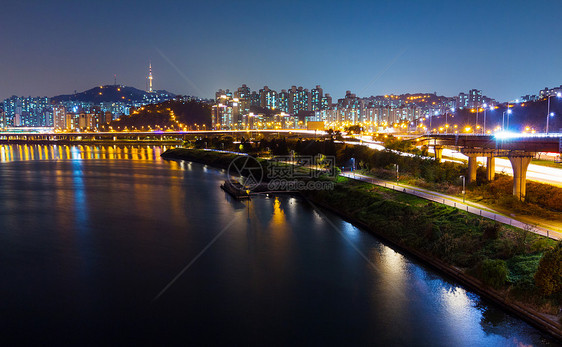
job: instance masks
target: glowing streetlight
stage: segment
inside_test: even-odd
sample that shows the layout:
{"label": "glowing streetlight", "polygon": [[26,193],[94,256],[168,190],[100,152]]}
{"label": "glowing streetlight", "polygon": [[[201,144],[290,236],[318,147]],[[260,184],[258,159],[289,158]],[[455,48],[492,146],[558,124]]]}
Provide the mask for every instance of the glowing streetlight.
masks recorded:
{"label": "glowing streetlight", "polygon": [[505,131],[505,115],[507,112],[508,116],[508,123],[509,121],[509,114],[513,113],[512,112],[510,108],[509,110],[509,104],[508,107],[507,111],[504,111],[502,115],[502,130]]}
{"label": "glowing streetlight", "polygon": [[462,192],[463,196],[463,204],[465,201],[465,196],[466,192],[465,187],[465,177],[466,176],[462,175],[459,177],[462,178],[463,186]]}
{"label": "glowing streetlight", "polygon": [[[548,134],[549,130],[549,118],[555,114],[553,113],[551,113],[550,110],[550,99],[552,95],[549,95],[548,98],[548,106],[546,120],[546,134]],[[560,92],[555,95],[559,98],[562,97],[562,93],[561,94]]]}
{"label": "glowing streetlight", "polygon": [[[445,125],[446,131],[444,132],[448,133],[448,117],[447,117],[448,115],[446,111],[445,112],[446,120]],[[453,107],[451,107],[450,110],[453,115],[455,111],[455,108]]]}
{"label": "glowing streetlight", "polygon": [[483,104],[484,110],[484,114],[483,129],[482,133],[485,134],[486,132],[486,113],[488,105],[485,103]]}

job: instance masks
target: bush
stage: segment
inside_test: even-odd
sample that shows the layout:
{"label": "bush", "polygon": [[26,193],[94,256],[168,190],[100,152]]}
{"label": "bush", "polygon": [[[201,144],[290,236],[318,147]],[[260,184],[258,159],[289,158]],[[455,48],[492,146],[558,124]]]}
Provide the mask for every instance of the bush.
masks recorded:
{"label": "bush", "polygon": [[512,284],[520,286],[529,289],[534,286],[534,277],[533,277],[537,270],[542,255],[540,254],[527,254],[516,256],[508,260],[507,263],[509,271],[508,277],[508,281]]}
{"label": "bush", "polygon": [[556,247],[546,252],[540,260],[538,269],[534,277],[535,283],[544,295],[551,295],[562,291],[562,242],[558,242]]}
{"label": "bush", "polygon": [[505,261],[498,259],[485,259],[479,264],[479,268],[477,272],[479,278],[487,285],[497,289],[501,288],[506,282],[508,273],[507,267]]}
{"label": "bush", "polygon": [[531,252],[537,252],[542,251],[548,249],[550,243],[548,239],[544,238],[536,238],[531,244],[530,248]]}
{"label": "bush", "polygon": [[482,239],[485,240],[495,240],[498,238],[501,227],[499,223],[487,221],[483,223],[482,228],[483,233],[482,235]]}

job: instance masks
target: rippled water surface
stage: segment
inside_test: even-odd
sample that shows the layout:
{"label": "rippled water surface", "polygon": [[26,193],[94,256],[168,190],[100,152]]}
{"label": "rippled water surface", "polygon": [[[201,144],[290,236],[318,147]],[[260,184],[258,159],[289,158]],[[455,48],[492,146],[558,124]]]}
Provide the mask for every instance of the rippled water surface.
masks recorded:
{"label": "rippled water surface", "polygon": [[234,201],[219,188],[225,172],[197,164],[161,160],[161,147],[67,146],[34,146],[0,145],[0,331],[5,339],[27,342],[92,343],[114,341],[125,343],[160,342],[178,342],[185,344],[239,343],[266,344],[310,344],[491,345],[555,345],[544,334],[452,281],[383,244],[374,237],[326,211],[319,211],[304,200],[289,196],[254,197],[250,203]]}

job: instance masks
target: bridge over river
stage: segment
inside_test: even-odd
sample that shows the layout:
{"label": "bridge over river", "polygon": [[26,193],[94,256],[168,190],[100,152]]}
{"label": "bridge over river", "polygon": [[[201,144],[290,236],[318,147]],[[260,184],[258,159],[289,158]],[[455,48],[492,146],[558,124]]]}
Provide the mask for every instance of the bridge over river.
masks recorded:
{"label": "bridge over river", "polygon": [[442,152],[445,147],[454,147],[468,157],[468,176],[469,182],[476,181],[476,171],[478,166],[477,157],[486,157],[486,172],[488,180],[493,180],[495,173],[495,157],[507,157],[511,164],[514,178],[513,189],[513,195],[523,201],[526,193],[526,177],[529,164],[537,152],[562,152],[562,133],[538,134],[525,134],[499,133],[492,135],[464,134],[433,134],[424,136],[421,140],[434,148],[436,160],[441,160]]}

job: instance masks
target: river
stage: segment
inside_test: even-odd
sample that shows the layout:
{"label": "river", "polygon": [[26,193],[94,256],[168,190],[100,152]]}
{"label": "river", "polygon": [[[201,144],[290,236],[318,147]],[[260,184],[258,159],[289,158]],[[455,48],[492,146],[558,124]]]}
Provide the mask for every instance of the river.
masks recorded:
{"label": "river", "polygon": [[442,275],[379,241],[375,237],[330,213],[317,210],[303,199],[290,196],[256,196],[249,203],[234,201],[218,187],[225,175],[223,171],[199,164],[161,160],[162,148],[155,146],[86,146],[0,145],[0,330],[3,341],[89,344],[116,342],[125,344],[179,342],[183,344],[352,344],[453,346],[484,345],[555,345],[548,336]]}

